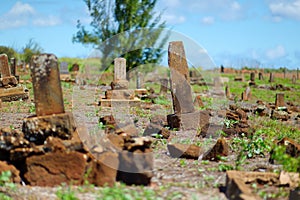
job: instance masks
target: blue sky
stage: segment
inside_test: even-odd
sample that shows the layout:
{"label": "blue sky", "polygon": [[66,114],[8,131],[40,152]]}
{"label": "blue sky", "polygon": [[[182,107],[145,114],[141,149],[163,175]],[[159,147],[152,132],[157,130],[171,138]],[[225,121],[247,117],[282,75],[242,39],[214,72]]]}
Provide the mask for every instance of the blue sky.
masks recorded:
{"label": "blue sky", "polygon": [[[231,66],[239,68],[245,65],[252,67],[271,67],[275,68],[286,67],[293,69],[300,67],[300,0],[254,0],[250,1],[242,0],[158,0],[156,11],[164,10],[163,18],[174,33],[178,33],[204,48],[209,56],[217,66],[223,65],[227,67]],[[1,0],[0,15],[0,45],[9,46],[20,50],[32,37],[47,53],[53,53],[60,57],[86,57],[91,53],[92,49],[77,43],[72,43],[72,37],[76,32],[76,22],[79,18],[83,24],[88,25],[90,18],[83,0]],[[194,51],[185,45],[186,52]]]}

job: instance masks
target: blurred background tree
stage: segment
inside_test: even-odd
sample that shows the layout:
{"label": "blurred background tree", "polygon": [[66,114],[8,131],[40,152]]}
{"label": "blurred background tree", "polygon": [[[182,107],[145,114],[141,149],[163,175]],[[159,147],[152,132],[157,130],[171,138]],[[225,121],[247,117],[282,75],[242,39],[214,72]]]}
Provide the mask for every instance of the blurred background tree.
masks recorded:
{"label": "blurred background tree", "polygon": [[79,20],[77,25],[78,31],[73,37],[73,42],[77,42],[86,45],[91,45],[101,52],[101,61],[102,65],[101,70],[106,70],[112,63],[114,58],[119,57],[124,57],[127,61],[127,71],[128,71],[142,65],[147,66],[152,63],[156,64],[160,63],[164,52],[162,48],[168,37],[167,35],[163,36],[163,32],[165,27],[165,21],[161,22],[161,13],[154,12],[154,10],[157,0],[84,0],[88,8],[89,13],[92,18],[90,25],[90,30],[86,29]]}
{"label": "blurred background tree", "polygon": [[9,58],[17,58],[18,55],[16,51],[11,47],[4,46],[0,46],[0,54],[5,54],[7,55],[9,60],[11,59]]}
{"label": "blurred background tree", "polygon": [[29,40],[22,49],[22,51],[21,55],[22,59],[26,64],[30,63],[31,59],[31,58],[33,55],[37,55],[41,53],[42,53],[43,50],[41,46],[36,42],[32,39],[29,39]]}

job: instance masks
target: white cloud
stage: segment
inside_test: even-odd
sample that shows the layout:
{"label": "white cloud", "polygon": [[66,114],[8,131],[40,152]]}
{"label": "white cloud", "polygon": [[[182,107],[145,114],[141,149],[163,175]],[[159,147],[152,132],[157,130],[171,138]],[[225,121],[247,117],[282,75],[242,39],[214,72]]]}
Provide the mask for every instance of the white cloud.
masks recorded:
{"label": "white cloud", "polygon": [[34,24],[32,25],[41,26],[53,26],[61,24],[61,21],[59,17],[50,15],[51,16],[46,16],[48,17],[34,19],[32,23]]}
{"label": "white cloud", "polygon": [[276,1],[269,1],[269,8],[273,16],[278,22],[278,19],[285,18],[289,18],[297,20],[300,20],[300,0],[287,1],[285,0],[278,0]]}
{"label": "white cloud", "polygon": [[20,2],[16,2],[9,12],[6,14],[11,17],[25,15],[31,15],[35,13],[35,11],[33,7],[29,4]]}
{"label": "white cloud", "polygon": [[285,56],[286,56],[286,52],[284,47],[281,45],[276,46],[275,48],[267,50],[266,52],[266,56],[267,58],[272,60],[277,59],[279,59]]}
{"label": "white cloud", "polygon": [[162,17],[162,19],[166,21],[169,24],[180,24],[185,22],[186,20],[186,18],[184,16],[180,15],[180,16],[169,14],[164,14]]}
{"label": "white cloud", "polygon": [[34,26],[54,26],[60,24],[61,22],[60,18],[58,16],[48,15],[43,15],[39,13],[35,10],[33,6],[27,3],[23,3],[18,1],[12,7],[9,11],[0,16],[0,30],[2,30],[21,27],[33,25]]}
{"label": "white cloud", "polygon": [[211,25],[212,24],[215,22],[214,17],[208,16],[207,17],[203,17],[201,21],[203,24]]}

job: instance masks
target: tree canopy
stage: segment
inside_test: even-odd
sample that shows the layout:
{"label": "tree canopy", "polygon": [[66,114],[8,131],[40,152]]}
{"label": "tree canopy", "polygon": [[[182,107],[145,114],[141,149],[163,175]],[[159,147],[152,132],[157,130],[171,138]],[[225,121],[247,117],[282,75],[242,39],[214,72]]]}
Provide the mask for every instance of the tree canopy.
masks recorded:
{"label": "tree canopy", "polygon": [[162,37],[162,33],[165,26],[165,22],[161,22],[161,13],[157,14],[154,10],[157,0],[84,0],[88,8],[89,13],[92,18],[90,25],[90,29],[86,29],[79,20],[77,25],[78,31],[73,37],[73,42],[77,42],[86,45],[91,45],[101,52],[102,69],[107,69],[116,57],[124,57],[127,61],[127,71],[140,65],[152,63],[160,63],[163,53],[162,46],[166,43],[167,36]]}

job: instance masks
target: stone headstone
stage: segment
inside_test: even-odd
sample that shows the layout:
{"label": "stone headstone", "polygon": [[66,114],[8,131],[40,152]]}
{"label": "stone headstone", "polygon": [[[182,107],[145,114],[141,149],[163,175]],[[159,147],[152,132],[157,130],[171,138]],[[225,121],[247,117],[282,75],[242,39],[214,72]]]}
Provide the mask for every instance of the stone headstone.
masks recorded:
{"label": "stone headstone", "polygon": [[261,72],[259,72],[258,77],[259,75],[259,80],[263,80],[263,73]]}
{"label": "stone headstone", "polygon": [[269,82],[274,82],[274,76],[272,72],[270,73]]}
{"label": "stone headstone", "polygon": [[296,84],[296,80],[297,80],[295,75],[293,75],[292,80],[292,84]]}
{"label": "stone headstone", "polygon": [[285,105],[284,100],[284,93],[277,93],[276,95],[275,104],[275,108],[282,107],[286,106]]}
{"label": "stone headstone", "polygon": [[222,64],[220,68],[221,73],[224,73],[224,66]]}
{"label": "stone headstone", "polygon": [[68,65],[68,63],[66,62],[61,62],[60,65],[60,74],[69,74]]}
{"label": "stone headstone", "polygon": [[231,95],[230,90],[228,85],[226,85],[225,88],[225,94],[227,98],[231,98]]}
{"label": "stone headstone", "polygon": [[42,116],[56,114],[64,113],[64,108],[62,91],[60,82],[58,65],[56,56],[52,54],[43,54],[39,55],[32,56],[31,65],[31,72],[33,87],[35,103],[36,111],[37,116]]}
{"label": "stone headstone", "polygon": [[122,80],[126,80],[126,59],[124,58],[115,58],[114,61],[114,81]]}
{"label": "stone headstone", "polygon": [[182,41],[175,41],[169,43],[168,52],[168,62],[171,73],[170,78],[171,76],[171,91],[173,103],[173,109],[175,114],[184,113],[190,113],[194,112],[193,100],[192,95],[190,84],[189,72],[187,63],[184,49]]}
{"label": "stone headstone", "polygon": [[160,83],[161,85],[160,90],[160,94],[166,94],[168,90],[168,86],[169,80],[166,78],[162,78],[161,80],[160,78]]}
{"label": "stone headstone", "polygon": [[16,86],[18,82],[17,81],[16,77],[12,76],[10,67],[9,66],[8,62],[8,58],[6,54],[1,54],[0,57],[0,75],[1,73],[0,86],[6,86],[11,85]]}
{"label": "stone headstone", "polygon": [[11,74],[14,76],[16,76],[16,59],[15,58],[11,58],[10,62],[11,64]]}
{"label": "stone headstone", "polygon": [[250,81],[255,82],[255,74],[256,73],[252,72],[250,74]]}
{"label": "stone headstone", "polygon": [[139,89],[144,88],[144,79],[143,81],[144,78],[142,73],[141,72],[137,72],[136,86],[138,90]]}
{"label": "stone headstone", "polygon": [[247,101],[251,99],[251,94],[252,96],[251,92],[251,88],[248,86],[242,94],[242,99],[243,101]]}
{"label": "stone headstone", "polygon": [[299,80],[299,68],[297,68],[297,80]]}

